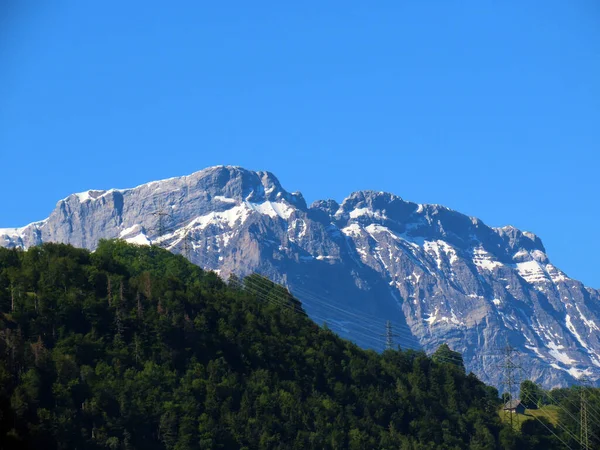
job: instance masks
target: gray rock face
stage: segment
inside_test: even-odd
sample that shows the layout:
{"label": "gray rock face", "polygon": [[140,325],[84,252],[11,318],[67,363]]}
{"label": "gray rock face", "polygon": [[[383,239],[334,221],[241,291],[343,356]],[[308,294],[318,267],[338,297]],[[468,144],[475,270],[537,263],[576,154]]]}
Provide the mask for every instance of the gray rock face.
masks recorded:
{"label": "gray rock face", "polygon": [[301,300],[310,316],[365,348],[383,349],[386,320],[392,322],[395,345],[432,351],[444,342],[463,355],[467,367],[484,380],[498,386],[502,383],[501,349],[508,342],[520,351],[524,376],[548,387],[567,385],[584,375],[597,381],[600,377],[600,292],[570,278],[550,263],[540,238],[512,227],[492,228],[476,219],[438,205],[414,204],[389,193],[366,191],[353,193],[340,204],[332,200],[318,201],[308,207],[301,194],[286,192],[272,173],[218,166],[183,177],[159,181],[124,190],[90,191],[70,196],[58,202],[48,219],[17,229],[0,229],[0,246],[27,248],[45,242],[63,242],[93,250],[101,238],[119,238],[142,245],[155,244],[185,255],[199,266],[216,271],[226,278],[231,273],[243,276],[255,271],[285,285]]}

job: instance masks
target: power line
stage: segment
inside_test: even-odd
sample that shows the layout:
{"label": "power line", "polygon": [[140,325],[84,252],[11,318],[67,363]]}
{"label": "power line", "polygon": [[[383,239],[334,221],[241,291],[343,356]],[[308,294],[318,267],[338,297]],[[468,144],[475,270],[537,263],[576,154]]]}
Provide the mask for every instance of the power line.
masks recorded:
{"label": "power line", "polygon": [[518,428],[519,422],[518,414],[513,414],[512,410],[514,406],[516,412],[517,401],[515,393],[515,389],[518,384],[515,373],[516,370],[521,368],[514,360],[517,352],[515,348],[510,345],[508,340],[506,346],[502,348],[504,355],[504,362],[497,367],[503,370],[504,378],[502,383],[505,387],[505,393],[508,393],[508,404],[503,405],[504,420],[510,422],[511,429],[514,429],[513,418],[515,416],[516,423]]}
{"label": "power line", "polygon": [[[300,295],[293,295],[302,301],[303,307],[307,304],[306,299],[309,298],[318,303],[320,310],[329,309],[336,314],[337,318],[342,321],[346,315],[352,321],[349,329],[342,330],[344,334],[348,335],[354,338],[360,337],[377,344],[376,348],[384,348],[385,343],[382,339],[382,335],[376,331],[381,327],[381,322],[368,315],[361,316],[359,312],[353,313],[346,308],[342,308],[329,302],[323,297],[306,290],[301,290]],[[271,281],[265,277],[259,275],[255,277],[248,277],[244,280],[246,284],[245,287],[250,287],[267,295],[272,288]],[[400,339],[400,345],[404,348],[418,351],[422,349],[418,341],[410,334],[394,333]],[[445,358],[438,358],[442,362],[455,363],[463,363],[462,357],[447,357]],[[207,260],[217,261],[212,254],[195,255],[191,261],[198,264],[199,257],[203,257]],[[329,323],[330,319],[320,315],[313,311],[309,316],[314,320],[320,320]],[[497,354],[486,352],[485,356],[500,356]]]}
{"label": "power line", "polygon": [[158,217],[158,237],[159,239],[163,237],[164,233],[164,218],[167,217],[171,217],[171,215],[163,209],[161,207],[161,209],[152,213],[153,216]]}
{"label": "power line", "polygon": [[384,335],[386,340],[386,350],[392,350],[394,345],[394,338],[398,336],[398,335],[394,333],[392,328],[392,324],[390,320],[387,320],[385,325],[386,329],[386,330]]}
{"label": "power line", "polygon": [[[573,450],[571,446],[570,446],[561,438],[550,428],[546,425],[546,423],[536,416],[532,416],[539,422],[554,436],[569,450]],[[532,399],[526,393],[526,397],[530,400]],[[511,428],[512,426],[512,421],[511,423]]]}
{"label": "power line", "polygon": [[[590,443],[591,440],[600,441],[594,432],[591,431],[589,426],[591,422],[597,426],[600,424],[597,417],[594,413],[595,410],[589,401],[588,381],[585,377],[580,380],[579,392],[577,400],[572,400],[570,396],[566,395],[559,401],[548,391],[544,391],[545,395],[568,416],[572,419],[575,424],[579,427],[579,441],[584,449],[584,442],[587,442],[587,448],[591,448]],[[568,403],[575,411],[579,410],[579,414],[570,412],[562,403]],[[585,406],[585,414],[582,413]],[[577,442],[578,438],[574,438]],[[584,397],[582,403],[582,396]],[[577,417],[579,415],[579,420]]]}
{"label": "power line", "polygon": [[[556,425],[558,427],[577,443],[579,443],[580,442],[574,432],[573,432],[566,427],[566,425],[562,424],[558,419]],[[573,418],[573,420],[577,423],[578,423],[577,419],[562,405],[558,404],[556,405],[563,410],[566,414]],[[535,400],[531,395],[526,393],[526,397],[531,401]],[[552,398],[551,395],[550,398]]]}
{"label": "power line", "polygon": [[584,376],[580,380],[581,384],[582,383],[580,391],[580,438],[581,448],[584,450],[590,450],[589,441],[588,412],[588,408],[587,403],[588,402],[586,388],[587,381]]}
{"label": "power line", "polygon": [[[207,252],[200,254],[194,251],[194,258],[190,253],[190,242],[188,226],[198,218],[195,218],[184,221],[177,225],[182,225],[187,222],[183,230],[172,227],[166,230],[164,224],[164,219],[172,216],[162,209],[153,213],[158,218],[159,226],[159,239],[156,240],[159,245],[166,243],[165,231],[174,234],[168,238],[176,237],[175,231],[180,231],[178,240],[167,247],[171,251],[180,243],[179,253],[181,253],[189,260],[193,259],[196,264],[206,266],[206,264],[197,264],[198,256],[205,259],[205,262],[211,261],[210,266],[219,267],[220,263],[213,255]],[[381,327],[379,320],[371,315],[370,322],[363,311],[353,313],[346,308],[342,308],[330,302],[326,301],[320,296],[314,293],[295,286],[293,290],[299,293],[298,298],[300,298],[305,306],[311,303],[306,301],[306,299],[311,299],[316,303],[319,308],[323,308],[335,311],[337,315],[341,314],[359,319],[365,326],[359,326],[366,332],[359,332],[363,337],[365,333],[370,336],[370,340],[381,341],[381,335],[375,336],[369,327],[377,328]],[[394,338],[401,338],[405,347],[417,350],[421,349],[421,342],[414,337],[408,330],[404,331],[405,326],[395,325],[389,319],[386,323],[385,344],[385,348],[393,347]],[[357,334],[355,330],[342,330],[348,334]],[[357,323],[353,322],[351,327],[356,327]],[[314,311],[310,316],[317,317]],[[486,354],[485,356],[492,356],[492,354]]]}
{"label": "power line", "polygon": [[[299,294],[293,296],[300,299],[304,307],[309,306],[312,299],[312,304],[318,306],[319,311],[330,310],[335,314],[337,319],[334,324],[339,321],[343,322],[346,316],[350,321],[349,328],[345,328],[341,325],[337,325],[343,334],[355,339],[360,338],[374,344],[374,348],[380,349],[389,348],[390,339],[382,340],[382,335],[377,331],[381,326],[380,319],[360,311],[352,312],[347,307],[343,308],[333,303],[324,297],[302,288],[294,287],[294,291]],[[389,323],[392,327],[392,342],[399,337],[400,347],[417,351],[422,350],[421,344],[408,330],[403,332],[401,325],[395,325],[390,319]],[[215,255],[207,252],[201,253],[196,252],[188,259],[193,263],[201,266],[218,267],[219,263]],[[271,290],[270,280],[259,275],[261,278],[252,278],[250,282],[254,285],[262,285],[264,289]],[[313,311],[309,316],[315,320],[321,320],[327,324],[332,320]],[[462,357],[447,357],[442,361],[438,358],[441,362],[445,362],[458,364],[463,362]],[[183,239],[181,238],[166,248],[172,250]],[[495,356],[492,352],[484,356]],[[191,225],[192,219],[185,227]],[[251,279],[246,278],[246,282]]]}
{"label": "power line", "polygon": [[[289,310],[302,313],[303,315],[308,316],[305,311],[301,308],[292,307],[289,303],[272,295],[274,283],[264,276],[255,273],[254,276],[248,276],[242,282],[238,280],[233,282],[235,286],[245,289],[260,299],[268,301]],[[375,330],[381,326],[379,320],[372,320],[367,316],[362,318],[360,323],[356,322],[352,322],[351,328],[342,331],[354,339],[361,338],[372,343],[377,343],[376,347],[383,348],[386,343],[382,338],[384,336]],[[323,297],[312,297],[319,302],[321,307],[331,308],[343,320],[344,315],[348,315],[351,318],[361,318],[358,314],[353,313],[345,309],[327,302]],[[403,348],[418,351],[422,351],[421,345],[414,345],[411,341],[417,342],[413,336],[402,335],[392,332],[393,337],[400,337],[400,346]],[[442,363],[459,364],[463,363],[462,357],[457,357],[448,356],[444,357],[438,357],[437,361]],[[309,316],[314,322],[329,323],[330,319],[314,312]],[[191,261],[197,265],[199,257],[202,256],[208,260],[212,259],[216,261],[215,255],[207,254],[201,255],[195,254]],[[500,356],[500,354],[486,352],[484,356]],[[288,291],[290,296],[297,297],[292,294]],[[305,304],[304,299],[301,303]],[[410,338],[409,342],[405,339]]]}
{"label": "power line", "polygon": [[[243,283],[236,281],[235,285],[246,289],[250,293],[263,300],[265,300],[290,309],[294,309],[294,311],[298,313],[298,309],[290,308],[289,304],[282,303],[281,299],[274,298],[271,294],[273,293],[268,290],[273,288],[273,285],[265,285],[260,283],[267,283],[269,281],[259,276],[257,277],[247,277]],[[367,330],[367,333],[354,330],[350,334],[357,334],[369,339],[375,340],[381,342],[381,334],[374,334],[371,330]],[[454,363],[460,359],[447,358],[441,357],[443,358],[438,358],[441,362]],[[323,317],[317,316],[316,319],[323,319]],[[310,317],[314,320],[315,316]]]}
{"label": "power line", "polygon": [[[349,330],[345,333],[355,338],[358,336],[383,344],[382,335],[375,330],[367,327],[356,324],[352,324],[354,329]],[[246,287],[250,287],[267,295],[271,286],[266,278],[258,276],[259,277],[245,278]],[[437,361],[455,364],[462,364],[463,360],[462,357],[439,357]],[[421,348],[413,346],[410,342],[401,341],[401,347],[413,350],[421,350]],[[323,319],[323,317],[315,314],[309,315],[313,319]],[[486,356],[494,356],[497,354],[491,353],[486,353]],[[342,309],[342,313],[347,312]],[[323,320],[328,322],[328,319]],[[363,331],[358,331],[362,329]]]}
{"label": "power line", "polygon": [[[244,283],[237,282],[237,285],[241,286],[257,297],[267,301],[273,302],[288,309],[291,309],[295,312],[302,312],[302,310],[297,308],[292,308],[290,304],[281,299],[272,296],[273,287],[276,286],[263,276],[259,276],[245,278]],[[511,368],[521,368],[512,361],[513,347],[508,346],[504,349],[505,355],[509,354],[508,361],[514,364],[505,364]],[[358,334],[370,339],[380,340],[382,335],[373,335],[371,330],[366,329],[369,334],[359,332]],[[567,434],[577,441],[577,437],[561,424],[556,424]],[[460,358],[455,359],[444,357],[440,357],[441,362],[454,363]],[[312,319],[319,319],[324,320],[323,316],[313,316]],[[532,399],[529,395],[525,394],[526,398]],[[509,391],[513,393],[514,389],[510,388]],[[562,405],[558,405],[564,410],[565,409]],[[291,295],[288,290],[288,295]],[[570,414],[566,409],[565,411]]]}
{"label": "power line", "polygon": [[[394,339],[397,337],[420,344],[410,333],[396,334],[392,323],[389,319],[386,323],[386,332],[382,336],[367,326],[359,326],[365,331],[353,330],[348,330],[347,333],[353,335],[359,335],[376,342],[381,342],[381,336],[385,337],[385,349],[393,349]],[[294,288],[295,291],[300,291],[300,297],[310,298],[316,302],[319,307],[331,310],[350,317],[359,318],[367,325],[374,326],[376,318],[372,316],[368,318],[361,312],[353,313],[345,308],[341,308],[313,292],[300,288]],[[513,355],[517,351],[508,345],[504,349],[504,364],[500,367],[504,369],[505,377],[504,385],[512,399],[516,399],[515,388],[518,384],[515,374],[516,369],[522,368],[513,361]],[[266,298],[273,293],[268,294],[259,287],[271,283],[267,278],[252,278],[245,286],[251,292],[254,285],[254,295],[272,302],[295,312],[300,310],[283,299],[279,298]],[[582,389],[580,400],[581,420],[579,421],[580,427],[580,441],[583,449],[589,450],[589,417],[588,404],[584,389]],[[191,261],[189,245],[189,229],[178,235],[184,235],[168,247],[172,249],[179,243],[183,243],[183,254]],[[161,210],[154,213],[159,218],[159,240],[165,243],[165,239],[160,239],[166,234],[163,219],[171,215]],[[204,258],[205,262],[212,261],[211,265],[219,268],[219,262],[212,253],[205,252],[201,254],[195,253],[195,260],[199,257]],[[311,318],[325,321],[329,320],[313,312]],[[445,362],[453,363],[459,361],[447,357],[437,358]],[[563,430],[577,441],[570,431],[558,424]],[[509,410],[511,427],[513,426],[513,416]],[[273,290],[273,285],[269,285],[269,289]],[[415,348],[408,344],[407,348]],[[188,225],[195,220],[193,218]],[[519,420],[517,415],[517,426]]]}
{"label": "power line", "polygon": [[[568,416],[572,419],[575,424],[579,426],[581,423],[574,414],[571,413],[571,411],[555,399],[549,391],[544,391],[544,394],[559,408]],[[569,430],[558,421],[557,426],[559,427],[573,438],[576,442],[580,443],[580,440],[578,441],[577,437],[573,432]],[[580,403],[575,404],[569,400],[568,396],[563,399],[569,402],[569,404],[574,405],[576,410]]]}

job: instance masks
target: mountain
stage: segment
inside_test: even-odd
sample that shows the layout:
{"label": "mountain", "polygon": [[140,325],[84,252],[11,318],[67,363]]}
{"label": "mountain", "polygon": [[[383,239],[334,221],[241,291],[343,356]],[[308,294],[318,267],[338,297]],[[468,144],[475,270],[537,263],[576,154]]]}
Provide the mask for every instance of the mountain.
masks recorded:
{"label": "mountain", "polygon": [[567,385],[584,376],[597,381],[600,377],[600,292],[570,278],[551,263],[538,236],[512,227],[491,228],[479,220],[438,205],[415,204],[390,193],[367,191],[354,192],[340,204],[333,200],[318,201],[308,206],[300,193],[288,193],[270,172],[253,172],[238,167],[218,166],[183,177],[149,183],[130,189],[115,189],[74,194],[62,200],[46,220],[15,229],[0,229],[1,246],[26,248],[45,242],[61,242],[94,250],[100,239],[119,238],[136,244],[156,244],[187,257],[203,268],[212,269],[226,279],[231,273],[241,277],[256,272],[288,287],[313,319],[362,346],[381,350],[388,341],[403,348],[421,348],[431,352],[443,342],[462,354],[467,367],[485,381],[500,387],[503,381],[503,349],[508,343],[519,351],[523,376],[549,387]]}

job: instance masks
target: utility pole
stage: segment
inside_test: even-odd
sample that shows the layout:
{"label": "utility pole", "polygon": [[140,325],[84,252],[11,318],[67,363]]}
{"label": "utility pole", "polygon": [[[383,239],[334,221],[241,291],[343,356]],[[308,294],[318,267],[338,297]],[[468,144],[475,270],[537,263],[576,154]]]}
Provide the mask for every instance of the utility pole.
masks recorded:
{"label": "utility pole", "polygon": [[190,258],[190,245],[188,231],[185,231],[185,233],[183,239],[183,253],[185,258],[189,260]]}
{"label": "utility pole", "polygon": [[164,224],[164,218],[166,217],[170,217],[170,214],[163,209],[158,210],[152,213],[154,216],[158,217],[158,236],[159,238],[163,236],[165,231]]}
{"label": "utility pole", "polygon": [[[507,339],[507,344],[502,350],[504,357],[504,362],[497,367],[502,370],[504,374],[504,380],[502,384],[505,386],[505,391],[510,395],[509,406],[513,406],[517,396],[519,383],[515,374],[516,370],[522,368],[515,361],[517,354],[516,349],[509,344]],[[510,422],[511,429],[513,429],[514,423],[519,424],[519,418],[515,407],[515,413],[511,412],[511,408],[507,408],[506,404],[503,406],[504,420]]]}
{"label": "utility pole", "polygon": [[385,338],[386,342],[385,346],[386,350],[392,350],[394,346],[394,338],[399,336],[397,334],[393,333],[393,330],[392,325],[390,320],[386,321],[386,331],[383,335]]}
{"label": "utility pole", "polygon": [[[189,225],[190,221],[187,221],[186,225],[183,228],[184,232],[183,241],[183,253],[185,258],[189,260],[191,259],[190,250],[190,239],[189,234],[190,230],[187,229],[187,225]],[[185,188],[184,197],[187,203],[189,196],[190,189],[189,184],[189,178],[185,176]]]}
{"label": "utility pole", "polygon": [[589,441],[589,427],[588,418],[587,395],[587,380],[584,376],[580,380],[580,441],[582,450],[590,450]]}

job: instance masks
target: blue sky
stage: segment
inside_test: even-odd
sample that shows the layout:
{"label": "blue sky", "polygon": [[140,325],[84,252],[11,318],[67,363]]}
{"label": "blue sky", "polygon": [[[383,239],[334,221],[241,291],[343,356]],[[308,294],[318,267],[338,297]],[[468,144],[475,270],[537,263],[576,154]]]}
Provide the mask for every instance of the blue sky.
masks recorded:
{"label": "blue sky", "polygon": [[0,8],[0,150],[2,164],[0,226],[20,226],[46,217],[61,197],[92,188],[128,187],[156,179],[186,174],[215,164],[232,164],[275,173],[288,190],[301,190],[309,202],[319,198],[341,199],[358,189],[386,190],[417,202],[439,203],[477,217],[494,226],[509,224],[540,234],[554,263],[572,276],[600,289],[600,241],[598,197],[600,190],[600,4],[595,0],[496,1],[264,2],[126,1],[83,2],[72,0],[49,2],[6,0]]}

